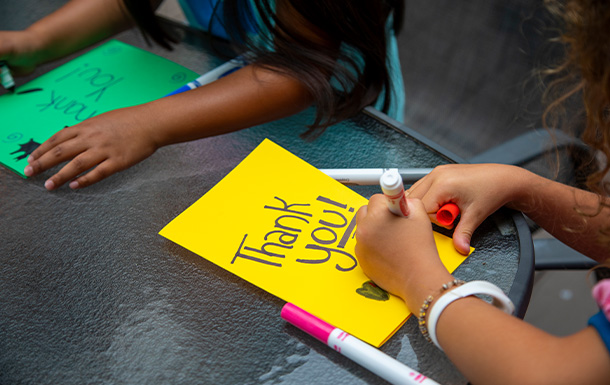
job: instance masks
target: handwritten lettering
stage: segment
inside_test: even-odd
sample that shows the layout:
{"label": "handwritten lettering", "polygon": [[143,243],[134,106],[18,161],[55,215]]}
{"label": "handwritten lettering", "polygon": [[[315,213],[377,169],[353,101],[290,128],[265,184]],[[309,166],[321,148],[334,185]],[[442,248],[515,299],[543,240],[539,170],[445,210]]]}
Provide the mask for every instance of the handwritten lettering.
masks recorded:
{"label": "handwritten lettering", "polygon": [[104,73],[102,69],[97,67],[87,68],[90,64],[86,63],[81,67],[79,67],[55,80],[58,83],[70,78],[76,77],[85,81],[85,85],[99,88],[94,91],[86,95],[85,98],[94,97],[94,102],[99,102],[109,88],[124,80],[124,77],[116,77],[115,75],[108,73]]}
{"label": "handwritten lettering", "polygon": [[67,115],[74,115],[74,119],[78,121],[83,121],[97,114],[97,110],[92,110],[86,105],[75,100],[70,100],[68,97],[56,94],[54,90],[51,90],[49,102],[44,104],[38,104],[35,106],[40,108],[39,112],[43,112],[51,108],[60,111]]}
{"label": "handwritten lettering", "polygon": [[[331,229],[324,227],[319,227],[312,231],[311,235],[313,240],[318,243],[323,244],[332,244],[337,241],[337,234]],[[322,238],[324,233],[330,235],[330,239],[326,240]]]}
{"label": "handwritten lettering", "polygon": [[[298,239],[299,233],[303,230],[292,226],[307,224],[310,222],[305,218],[311,217],[312,214],[302,211],[298,211],[291,208],[294,206],[309,207],[311,204],[290,204],[278,197],[273,197],[283,204],[280,207],[265,205],[263,209],[274,210],[287,214],[278,216],[274,222],[274,230],[267,233],[264,237],[265,242],[258,248],[243,245],[248,234],[244,238],[240,246],[231,263],[234,264],[237,258],[241,258],[278,267],[282,267],[281,263],[270,261],[269,258],[285,258],[285,254],[271,251],[272,249],[279,251],[278,249],[290,250]],[[258,254],[258,256],[242,253],[242,246],[245,251]],[[278,242],[272,242],[268,240],[276,237]]]}
{"label": "handwritten lettering", "polygon": [[334,252],[345,256],[352,261],[351,265],[347,267],[343,267],[338,264],[335,265],[336,269],[340,271],[345,272],[353,270],[357,265],[357,260],[349,253],[343,250],[329,248],[314,244],[309,244],[304,247],[307,249],[314,250],[318,250],[324,252],[326,256],[326,258],[315,260],[317,259],[298,259],[295,261],[302,263],[316,264],[323,263],[329,261]]}
{"label": "handwritten lettering", "polygon": [[328,210],[324,210],[323,213],[326,214],[330,213],[336,215],[337,219],[340,219],[342,223],[334,223],[324,220],[320,220],[320,222],[319,223],[325,226],[337,228],[342,228],[346,226],[347,224],[347,220],[345,216],[340,213],[336,211]]}
{"label": "handwritten lettering", "polygon": [[[311,204],[307,203],[290,203],[278,197],[273,197],[277,201],[275,205],[265,205],[263,209],[277,211],[280,215],[273,220],[273,228],[265,234],[257,247],[253,247],[251,239],[246,246],[247,233],[244,237],[231,261],[232,265],[239,260],[246,260],[270,266],[281,268],[288,252],[292,250],[298,239],[303,233],[304,226],[309,225],[314,216]],[[304,248],[304,253],[299,253],[299,257],[294,260],[299,263],[315,265],[324,263],[335,257],[347,259],[348,263],[335,263],[335,269],[344,272],[353,270],[357,265],[357,261],[355,257],[343,249],[351,237],[355,226],[355,215],[350,220],[345,212],[337,211],[341,209],[353,214],[354,209],[325,197],[319,195],[315,200],[333,207],[323,207],[319,214],[318,226],[309,233],[308,241]]]}
{"label": "handwritten lettering", "polygon": [[[241,249],[245,242],[248,235],[246,234],[243,239],[238,249],[231,262],[231,264],[234,264],[237,258],[241,258],[252,261],[273,266],[278,267],[282,266],[280,263],[274,262],[258,257],[241,253]],[[280,258],[284,258],[283,255],[272,254],[270,255],[265,252],[261,250],[257,250],[247,247],[244,248],[250,251],[255,251],[268,256],[274,256]]]}
{"label": "handwritten lettering", "polygon": [[90,97],[96,95],[95,102],[98,102],[100,99],[108,89],[109,87],[118,83],[123,80],[123,78],[119,78],[117,79],[112,81],[101,88],[91,93],[86,95],[85,97]]}
{"label": "handwritten lettering", "polygon": [[272,231],[266,234],[264,238],[266,240],[267,240],[272,236],[270,235],[280,234],[279,237],[280,242],[285,245],[289,245],[295,243],[298,238],[298,235],[292,234],[288,232],[278,230],[276,231]]}
{"label": "handwritten lettering", "polygon": [[274,199],[276,199],[283,203],[284,207],[282,207],[264,206],[265,209],[270,209],[282,211],[287,212],[298,215],[302,215],[308,217],[312,217],[312,214],[304,212],[296,211],[290,209],[290,207],[295,206],[304,206],[309,208],[310,204],[299,204],[295,203],[295,204],[288,205],[287,202],[278,197],[274,197]]}

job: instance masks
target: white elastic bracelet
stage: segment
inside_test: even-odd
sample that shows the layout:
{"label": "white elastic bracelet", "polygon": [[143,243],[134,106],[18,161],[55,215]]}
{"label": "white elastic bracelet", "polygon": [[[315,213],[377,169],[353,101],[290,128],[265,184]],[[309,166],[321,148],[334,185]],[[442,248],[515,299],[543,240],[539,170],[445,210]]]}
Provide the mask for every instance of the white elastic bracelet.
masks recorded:
{"label": "white elastic bracelet", "polygon": [[492,305],[499,308],[508,314],[513,314],[515,309],[511,300],[506,296],[502,290],[492,283],[485,281],[471,281],[444,293],[433,305],[430,311],[427,324],[429,335],[433,342],[439,349],[443,350],[439,344],[436,335],[436,325],[441,314],[446,307],[454,301],[472,295],[487,295],[492,297]]}

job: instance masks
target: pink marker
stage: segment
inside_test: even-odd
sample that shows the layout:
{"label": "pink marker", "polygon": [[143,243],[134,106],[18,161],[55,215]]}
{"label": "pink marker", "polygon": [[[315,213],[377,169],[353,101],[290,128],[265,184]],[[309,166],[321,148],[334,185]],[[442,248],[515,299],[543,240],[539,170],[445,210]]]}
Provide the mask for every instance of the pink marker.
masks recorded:
{"label": "pink marker", "polygon": [[319,340],[343,355],[393,384],[404,384],[408,385],[419,384],[439,384],[434,381],[412,369],[370,345],[333,326],[292,304],[287,302],[282,309],[281,317],[288,322]]}
{"label": "pink marker", "polygon": [[405,196],[404,186],[402,178],[397,169],[387,169],[382,175],[380,179],[380,185],[383,192],[386,197],[389,210],[396,215],[407,217],[409,212]]}

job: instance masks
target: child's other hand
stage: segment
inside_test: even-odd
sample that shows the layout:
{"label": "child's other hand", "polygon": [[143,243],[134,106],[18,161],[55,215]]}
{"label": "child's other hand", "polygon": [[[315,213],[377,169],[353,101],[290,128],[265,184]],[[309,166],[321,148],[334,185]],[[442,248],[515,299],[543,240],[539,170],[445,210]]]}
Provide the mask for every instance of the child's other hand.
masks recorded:
{"label": "child's other hand", "polygon": [[356,243],[355,252],[363,272],[378,285],[384,289],[403,298],[412,298],[411,293],[407,294],[408,286],[404,282],[412,282],[431,273],[436,269],[442,269],[443,274],[448,274],[440,261],[433,236],[432,226],[427,213],[421,201],[412,199],[407,200],[410,213],[408,218],[396,216],[389,211],[385,196],[378,194],[371,197],[368,206],[363,206],[357,213]]}
{"label": "child's other hand", "polygon": [[519,191],[523,189],[522,177],[524,170],[517,167],[493,164],[475,164],[471,165],[445,165],[435,168],[431,173],[414,184],[408,191],[408,198],[421,199],[431,219],[435,221],[435,214],[442,205],[449,202],[456,203],[460,207],[461,216],[453,235],[453,240],[456,250],[465,255],[469,253],[470,241],[475,230],[487,217],[504,205],[515,199]]}
{"label": "child's other hand", "polygon": [[69,161],[63,168],[45,182],[45,187],[49,190],[53,190],[70,181],[70,188],[82,188],[95,183],[117,172],[125,169],[143,160],[152,154],[158,147],[154,139],[149,125],[141,121],[137,117],[142,115],[133,112],[134,107],[111,111],[91,118],[75,126],[64,128],[38,147],[31,155],[28,160],[29,164],[23,172],[28,176],[34,176],[65,161]]}
{"label": "child's other hand", "polygon": [[0,31],[0,60],[6,61],[11,69],[12,74],[17,76],[22,75],[26,75],[32,72],[40,62],[42,58],[37,45],[38,39],[33,32],[25,31]]}

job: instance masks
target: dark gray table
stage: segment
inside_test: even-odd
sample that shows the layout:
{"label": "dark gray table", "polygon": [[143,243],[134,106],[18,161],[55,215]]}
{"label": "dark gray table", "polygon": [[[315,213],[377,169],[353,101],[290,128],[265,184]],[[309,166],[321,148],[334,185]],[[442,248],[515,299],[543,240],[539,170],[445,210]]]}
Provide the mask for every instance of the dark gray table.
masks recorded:
{"label": "dark gray table", "polygon": [[[314,142],[303,142],[298,136],[312,118],[311,110],[277,122],[226,135],[163,148],[145,161],[84,190],[72,191],[65,187],[51,194],[42,185],[51,172],[26,181],[5,168],[0,168],[0,225],[3,231],[0,246],[0,384],[273,384],[378,384],[384,381],[280,319],[282,301],[158,235],[158,231],[218,182],[266,137],[319,168],[360,167],[429,167],[461,160],[422,137],[371,109],[330,129]],[[503,209],[487,220],[473,236],[474,253],[454,274],[463,280],[490,280],[509,294],[523,317],[531,294],[533,259],[531,237],[522,215]],[[416,319],[412,318],[380,349],[443,384],[463,384],[467,382],[442,353],[424,340],[418,331]],[[184,30],[183,44],[172,52],[148,48],[201,73],[221,63],[197,34]],[[31,0],[0,4],[0,29],[21,29],[64,2],[60,1],[35,2]],[[121,34],[118,39],[146,48],[139,34],[132,31]],[[375,187],[354,188],[367,197],[379,191]],[[41,67],[30,79],[63,62]]]}

